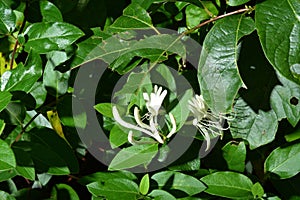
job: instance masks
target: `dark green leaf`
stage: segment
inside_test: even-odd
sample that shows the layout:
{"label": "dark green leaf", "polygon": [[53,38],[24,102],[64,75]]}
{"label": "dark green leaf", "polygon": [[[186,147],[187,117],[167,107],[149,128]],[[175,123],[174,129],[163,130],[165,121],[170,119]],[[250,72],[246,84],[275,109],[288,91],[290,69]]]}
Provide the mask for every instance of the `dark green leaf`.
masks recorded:
{"label": "dark green leaf", "polygon": [[174,196],[167,192],[163,190],[160,190],[156,189],[152,191],[149,195],[151,198],[152,196],[154,200],[176,200],[176,198]]}
{"label": "dark green leaf", "polygon": [[200,160],[201,159],[197,158],[191,161],[186,162],[182,164],[177,165],[169,167],[170,170],[175,171],[190,171],[199,170],[200,168]]}
{"label": "dark green leaf", "polygon": [[227,4],[231,6],[238,6],[246,3],[250,1],[251,0],[227,0]]}
{"label": "dark green leaf", "polygon": [[114,157],[109,166],[109,170],[118,170],[131,168],[139,165],[149,163],[157,153],[158,149],[158,144],[144,144],[142,145],[138,145],[127,147],[129,148],[124,148]]}
{"label": "dark green leaf", "polygon": [[246,151],[246,147],[244,143],[245,142],[239,142],[241,143],[237,144],[233,142],[229,142],[222,148],[223,154],[223,156],[227,163],[229,169],[232,170],[240,172],[243,172],[245,168]]}
{"label": "dark green leaf", "polygon": [[285,178],[289,178],[295,175],[300,172],[300,162],[299,164],[300,156],[300,143],[285,147],[279,147],[273,151],[272,152],[268,157],[265,162],[265,170],[266,172],[270,172],[276,174],[281,178],[283,179]]}
{"label": "dark green leaf", "polygon": [[243,15],[234,15],[218,21],[206,36],[200,58],[198,72],[198,77],[202,94],[208,105],[211,109],[217,113],[225,113],[230,111],[232,107],[233,101],[239,89],[242,85],[242,81],[238,71],[237,63],[239,46],[238,45],[239,40],[244,36],[249,34],[254,31],[254,21],[250,18]]}
{"label": "dark green leaf", "polygon": [[1,0],[0,5],[0,36],[1,36],[14,31],[16,24],[16,18],[15,14],[11,8],[6,5]]}
{"label": "dark green leaf", "polygon": [[136,3],[131,3],[123,12],[123,16],[119,17],[109,28],[110,30],[115,32],[118,31],[126,31],[132,29],[143,29],[150,28],[156,31],[157,31],[155,27],[152,24],[151,18],[145,9],[140,6],[140,5]]}
{"label": "dark green leaf", "polygon": [[252,190],[253,184],[249,178],[242,174],[231,172],[216,172],[214,173],[206,176],[200,179],[202,181],[208,186],[207,190],[204,192],[214,195],[231,199],[253,199]]}
{"label": "dark green leaf", "polygon": [[43,82],[36,82],[32,87],[29,92],[32,95],[36,102],[36,108],[40,107],[45,101],[46,100],[47,92],[43,84],[41,83]]}
{"label": "dark green leaf", "polygon": [[53,188],[51,193],[51,197],[54,199],[61,200],[80,200],[80,199],[75,190],[70,186],[66,184],[56,184]]}
{"label": "dark green leaf", "polygon": [[42,0],[41,2],[40,0],[40,5],[41,13],[43,17],[43,21],[46,22],[62,22],[63,20],[62,16],[59,10],[55,5],[50,2],[46,0]]}
{"label": "dark green leaf", "polygon": [[118,178],[114,178],[116,179],[110,179],[105,182],[94,182],[87,185],[88,190],[95,196],[106,197],[106,199],[110,199],[114,200],[121,199],[132,200],[136,200],[136,196],[138,195],[138,187],[136,183],[130,180],[126,179]]}
{"label": "dark green leaf", "polygon": [[254,149],[258,147],[269,143],[273,141],[277,130],[278,126],[277,118],[275,112],[272,110],[265,112],[261,110],[258,111],[258,114],[253,111],[249,105],[241,98],[239,98],[236,103],[234,107],[235,117],[233,120],[229,121],[230,125],[230,129],[231,133],[234,138],[242,138],[248,141],[250,146],[250,149]]}
{"label": "dark green leaf", "polygon": [[62,22],[42,22],[40,23],[35,23],[31,25],[26,29],[25,34],[28,35],[28,40],[25,46],[25,50],[28,51],[32,50],[38,53],[46,53],[55,50],[60,50],[66,48],[83,35],[83,32],[78,28],[70,24]]}
{"label": "dark green leaf", "polygon": [[13,148],[14,153],[16,158],[16,161],[17,165],[16,170],[18,173],[20,175],[30,180],[35,180],[35,172],[34,165],[33,161],[30,156],[27,152],[17,148]]}
{"label": "dark green leaf", "polygon": [[[300,96],[300,86],[297,84],[291,81],[280,75],[278,76],[282,84],[283,85],[277,85],[273,90],[271,96],[271,105],[277,116],[278,120],[280,120],[286,117],[291,124],[291,125],[295,127],[299,121],[300,119],[300,108],[299,104]],[[296,102],[292,102],[294,98]]]}
{"label": "dark green leaf", "polygon": [[[46,173],[56,175],[65,175],[70,173],[70,170],[69,170],[66,162],[60,156],[60,154],[58,154],[50,148],[45,146],[40,143],[34,142],[20,141],[13,144],[13,148],[15,148],[20,149],[29,153],[34,163],[34,167],[37,173]],[[26,133],[23,137],[27,137]]]}
{"label": "dark green leaf", "polygon": [[9,103],[11,99],[12,96],[9,92],[3,91],[4,92],[0,91],[0,113],[4,108],[5,110],[5,108]]}
{"label": "dark green leaf", "polygon": [[151,178],[157,182],[159,187],[162,188],[166,187],[172,189],[180,190],[191,196],[199,193],[205,190],[206,186],[200,181],[193,177],[179,172],[165,171],[161,172],[153,175]]}
{"label": "dark green leaf", "polygon": [[5,123],[9,124],[18,125],[22,125],[23,123],[23,121],[26,116],[26,110],[23,104],[22,103],[14,102],[10,102],[2,113],[3,114]]}
{"label": "dark green leaf", "polygon": [[1,138],[0,141],[0,147],[1,151],[0,158],[0,171],[3,171],[12,169],[16,167],[16,160],[13,152],[9,145],[4,141]]}
{"label": "dark green leaf", "polygon": [[139,186],[139,190],[142,195],[146,195],[148,193],[150,185],[149,176],[149,174],[145,174],[142,178]]}
{"label": "dark green leaf", "polygon": [[258,34],[266,56],[275,69],[279,71],[282,75],[292,81],[300,83],[300,80],[296,77],[294,77],[291,68],[294,64],[300,64],[300,42],[299,44],[300,36],[300,5],[298,0],[283,0],[279,1],[275,0],[268,0],[257,4],[255,11],[255,18]]}
{"label": "dark green leaf", "polygon": [[132,173],[128,171],[117,171],[115,172],[97,172],[83,177],[78,180],[78,182],[84,185],[86,185],[93,182],[104,182],[110,179],[114,179],[119,178],[123,179],[134,180],[138,178]]}
{"label": "dark green leaf", "polygon": [[46,65],[44,70],[43,83],[45,87],[52,95],[57,96],[61,95],[66,93],[68,88],[68,80],[70,76],[70,71],[69,71],[62,73],[56,70],[55,71],[55,67],[67,60],[67,54],[64,52],[56,51],[48,54],[48,61]]}

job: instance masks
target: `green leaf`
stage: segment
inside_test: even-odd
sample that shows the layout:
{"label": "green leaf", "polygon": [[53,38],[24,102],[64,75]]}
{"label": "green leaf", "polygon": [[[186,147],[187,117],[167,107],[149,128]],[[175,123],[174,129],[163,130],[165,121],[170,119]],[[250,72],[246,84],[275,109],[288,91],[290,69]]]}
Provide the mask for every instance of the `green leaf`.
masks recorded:
{"label": "green leaf", "polygon": [[296,63],[298,64],[295,64],[291,65],[290,69],[292,73],[293,76],[300,81],[300,64]]}
{"label": "green leaf", "polygon": [[[128,102],[133,102],[140,107],[142,107],[142,105],[145,105],[144,99],[138,97],[141,97],[143,92],[151,93],[149,92],[152,91],[152,83],[150,77],[150,73],[144,70],[144,71],[139,73],[131,72],[129,76],[126,83],[123,86],[123,88],[115,93],[115,96],[122,97],[122,102],[123,100],[125,105],[128,105]],[[128,109],[133,105],[129,104]]]}
{"label": "green leaf", "polygon": [[35,23],[29,26],[26,30],[24,34],[28,35],[28,39],[25,45],[25,50],[28,51],[33,50],[33,51],[41,54],[46,53],[51,51],[65,49],[82,36],[83,36],[83,32],[78,28],[70,24],[63,22],[43,22],[39,23]]}
{"label": "green leaf", "polygon": [[255,20],[258,33],[265,54],[268,59],[275,69],[279,71],[286,78],[295,82],[300,83],[300,80],[296,77],[294,77],[291,71],[290,67],[295,64],[300,64],[300,42],[299,44],[300,36],[300,8],[298,0],[284,0],[280,1],[274,0],[268,0],[257,4],[255,11]]}
{"label": "green leaf", "polygon": [[160,190],[156,189],[152,191],[151,192],[148,196],[153,197],[154,200],[176,200],[176,198],[172,195],[169,193],[163,190]]}
{"label": "green leaf", "polygon": [[[300,108],[299,104],[300,98],[300,86],[297,84],[291,81],[280,75],[278,76],[282,84],[283,85],[277,85],[273,90],[271,94],[271,105],[277,116],[278,120],[285,118],[289,121],[291,125],[295,127],[299,121],[300,119]],[[296,102],[292,102],[294,98]]]}
{"label": "green leaf", "polygon": [[14,31],[16,24],[16,16],[12,9],[6,5],[1,0],[0,5],[0,36],[5,35]]}
{"label": "green leaf", "polygon": [[110,103],[100,103],[94,106],[94,108],[100,113],[104,116],[111,118],[113,118],[112,109],[112,104]]}
{"label": "green leaf", "polygon": [[[105,46],[101,46],[101,44],[103,41],[103,40],[107,39],[112,36],[107,34],[108,33],[101,32],[101,34],[97,34],[92,36],[85,40],[77,44],[78,47],[72,60],[71,66],[72,68],[77,67],[82,64],[92,60],[98,57],[99,54],[101,55],[104,53],[98,53],[100,52],[98,51],[104,52],[105,50]],[[122,42],[121,44],[119,40],[114,40],[114,42],[118,44],[118,46],[124,45]],[[113,35],[112,38],[115,38]]]}
{"label": "green leaf", "polygon": [[285,147],[279,147],[277,148],[273,151],[271,153],[267,158],[265,162],[265,170],[266,172],[270,172],[278,175],[281,179],[289,178],[294,176],[300,172],[300,162],[299,164],[300,156],[300,143],[298,143],[293,145]]}
{"label": "green leaf", "polygon": [[126,31],[132,29],[144,29],[149,28],[153,29],[157,31],[155,27],[152,24],[151,18],[147,11],[138,4],[137,3],[133,3],[128,6],[128,7],[124,9],[123,14],[122,16],[115,20],[115,21],[109,28],[110,31],[117,32]]}
{"label": "green leaf", "polygon": [[246,3],[250,1],[251,0],[227,0],[227,4],[231,6],[238,6]]}
{"label": "green leaf", "polygon": [[114,157],[109,166],[109,170],[118,170],[131,168],[139,165],[149,163],[157,153],[158,149],[158,144],[143,144],[141,145],[131,146],[127,148],[124,148]]}
{"label": "green leaf", "polygon": [[177,165],[168,167],[170,170],[175,171],[195,171],[200,169],[200,160],[201,159],[197,158],[196,159],[186,162],[182,164]]}
{"label": "green leaf", "polygon": [[46,0],[42,0],[41,2],[40,0],[40,7],[41,13],[43,17],[43,22],[62,22],[63,20],[63,18],[61,14],[59,9],[52,3]]}
{"label": "green leaf", "polygon": [[17,175],[16,170],[14,170],[10,169],[10,170],[1,171],[0,176],[0,182],[6,181],[16,176]]}
{"label": "green leaf", "polygon": [[0,147],[1,151],[0,158],[0,171],[3,171],[12,169],[16,167],[16,160],[13,152],[9,145],[4,141],[1,138],[0,141]]}
{"label": "green leaf", "polygon": [[6,107],[9,103],[12,97],[12,96],[9,92],[3,91],[4,92],[0,91],[0,113],[3,109],[7,108]]}
{"label": "green leaf", "polygon": [[136,183],[130,180],[126,179],[118,178],[114,178],[116,179],[110,179],[104,182],[94,182],[87,185],[89,192],[96,196],[106,197],[106,199],[117,199],[136,200],[138,193],[138,187]]}
{"label": "green leaf", "polygon": [[200,7],[195,5],[191,4],[187,6],[185,11],[186,15],[186,23],[188,28],[192,28],[199,24],[202,21],[218,15],[218,11],[214,4],[210,1],[203,1],[201,2],[203,6]]}
{"label": "green leaf", "polygon": [[117,125],[114,125],[112,129],[110,131],[109,140],[112,147],[112,148],[116,148],[124,144],[128,141],[128,134],[129,130],[123,130],[125,129]]}
{"label": "green leaf", "polygon": [[70,186],[66,184],[56,184],[53,188],[51,194],[51,198],[60,200],[58,199],[73,200],[80,200],[80,199],[75,190]]}
{"label": "green leaf", "polygon": [[175,119],[177,126],[177,130],[181,130],[179,129],[183,126],[189,115],[188,102],[192,97],[193,95],[193,90],[191,89],[187,89],[184,94],[181,98],[178,104],[173,108],[171,112],[173,115]]}
{"label": "green leaf", "polygon": [[23,123],[23,121],[26,116],[26,110],[25,106],[21,103],[15,102],[10,102],[2,113],[4,117],[3,118],[5,122],[5,123],[13,125],[22,125]]}
{"label": "green leaf", "polygon": [[152,175],[151,179],[155,180],[158,184],[159,188],[164,188],[166,187],[171,189],[180,190],[191,196],[199,193],[205,190],[206,186],[200,181],[193,177],[179,172],[165,171]]}
{"label": "green leaf", "polygon": [[47,92],[43,84],[41,83],[43,82],[36,82],[32,87],[29,92],[32,95],[36,102],[36,108],[40,107],[45,101],[46,100]]}
{"label": "green leaf", "polygon": [[5,123],[3,119],[2,121],[0,118],[0,137],[5,127]]}
{"label": "green leaf", "polygon": [[230,111],[232,107],[233,101],[239,89],[242,85],[242,81],[238,69],[237,63],[239,47],[238,44],[239,40],[244,36],[249,34],[254,31],[254,22],[250,17],[246,17],[243,15],[236,15],[234,16],[227,17],[218,21],[209,32],[205,38],[202,51],[200,57],[198,72],[198,78],[202,94],[209,107],[216,113],[225,113]]}
{"label": "green leaf", "polygon": [[[40,143],[34,142],[22,141],[20,141],[13,144],[13,148],[15,148],[20,149],[29,153],[34,163],[34,167],[37,173],[46,173],[56,175],[65,175],[70,174],[70,171],[68,167],[66,162],[60,156],[60,154],[58,154],[54,151],[48,147],[46,147]],[[27,134],[23,136],[27,137]]]}
{"label": "green leaf", "polygon": [[294,131],[294,132],[284,136],[287,142],[292,142],[296,140],[300,139],[300,128]]}
{"label": "green leaf", "polygon": [[16,160],[17,166],[16,165],[16,170],[18,173],[20,175],[30,180],[35,180],[35,172],[33,160],[31,158],[30,154],[25,151],[16,148],[12,148],[14,152]]}
{"label": "green leaf", "polygon": [[29,92],[33,86],[41,76],[42,74],[42,63],[41,59],[39,55],[32,52],[30,52],[28,56],[25,65],[26,66],[20,65],[16,68],[9,71],[7,71],[2,75],[1,80],[1,90],[10,91],[20,91]]}
{"label": "green leaf", "polygon": [[227,198],[232,199],[253,199],[252,190],[253,184],[249,178],[242,174],[237,173],[233,172],[218,172],[211,174],[199,179],[209,187],[204,191],[209,194]]}
{"label": "green leaf", "polygon": [[250,146],[250,149],[254,149],[261,146],[269,143],[273,141],[277,130],[278,126],[277,118],[275,112],[271,110],[267,112],[260,110],[256,113],[252,110],[250,106],[241,98],[239,98],[236,103],[234,107],[234,112],[235,118],[229,121],[231,134],[235,138],[240,138],[244,139],[248,141]]}
{"label": "green leaf", "polygon": [[142,195],[146,195],[148,193],[150,185],[149,174],[145,174],[142,178],[139,186],[139,190]]}
{"label": "green leaf", "polygon": [[[72,150],[66,142],[54,131],[50,129],[46,128],[36,128],[31,130],[27,133],[22,136],[30,143],[20,144],[25,146],[21,149],[27,150],[31,154],[35,164],[35,166],[37,161],[41,172],[47,172],[50,174],[61,174],[76,173],[79,171],[79,167],[78,162]],[[36,150],[42,147],[43,150]]]}
{"label": "green leaf", "polygon": [[44,72],[43,79],[43,83],[46,89],[48,89],[49,93],[55,96],[58,96],[66,93],[69,85],[68,84],[68,80],[70,76],[70,71],[69,71],[62,73],[56,70],[55,71],[55,67],[64,62],[68,59],[67,56],[66,52],[56,51],[55,51],[48,54],[48,61],[45,67]]}
{"label": "green leaf", "polygon": [[78,180],[79,183],[83,185],[86,185],[93,182],[104,182],[110,179],[114,179],[119,178],[123,179],[134,180],[138,178],[132,173],[128,171],[117,171],[115,172],[97,172],[83,177]]}
{"label": "green leaf", "polygon": [[239,142],[241,143],[237,144],[234,142],[229,142],[222,148],[223,154],[223,156],[227,163],[228,167],[228,169],[239,172],[243,172],[245,168],[246,151],[246,147],[244,143],[245,142]]}
{"label": "green leaf", "polygon": [[262,197],[264,194],[264,190],[260,183],[258,182],[254,184],[252,188],[252,193],[255,199],[256,198],[262,198]]}
{"label": "green leaf", "polygon": [[3,191],[0,191],[0,199],[3,200],[15,200],[15,197]]}

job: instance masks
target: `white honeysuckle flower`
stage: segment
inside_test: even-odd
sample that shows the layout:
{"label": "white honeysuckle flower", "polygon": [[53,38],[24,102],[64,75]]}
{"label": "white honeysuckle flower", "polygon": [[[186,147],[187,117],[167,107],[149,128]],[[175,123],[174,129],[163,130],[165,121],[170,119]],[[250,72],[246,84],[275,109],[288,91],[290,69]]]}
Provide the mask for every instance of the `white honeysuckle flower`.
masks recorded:
{"label": "white honeysuckle flower", "polygon": [[150,96],[146,93],[143,93],[143,96],[146,102],[146,106],[151,115],[156,116],[158,115],[158,113],[163,101],[167,94],[167,90],[163,90],[162,92],[162,87],[157,88],[159,87],[156,85],[154,85],[154,92],[151,93]]}
{"label": "white honeysuckle flower", "polygon": [[195,95],[195,97],[188,101],[190,110],[197,119],[200,120],[205,117],[206,117],[208,109],[207,105],[206,104],[202,95]]}
{"label": "white honeysuckle flower", "polygon": [[[152,137],[157,141],[160,143],[164,143],[164,141],[161,137],[161,134],[158,129],[157,117],[158,117],[160,107],[161,107],[163,101],[167,94],[167,90],[162,91],[162,87],[157,88],[159,87],[156,85],[154,87],[154,93],[151,93],[150,96],[146,93],[143,93],[143,96],[146,102],[146,106],[148,110],[149,114],[148,113],[149,119],[149,125],[144,123],[141,118],[138,107],[134,107],[134,118],[137,124],[138,125],[134,125],[129,123],[125,121],[121,118],[117,109],[116,106],[113,106],[112,111],[114,119],[122,126],[130,129],[139,131],[144,133]],[[169,115],[171,124],[172,126],[171,131],[167,134],[167,138],[170,138],[176,131],[176,122],[174,117],[171,112]],[[128,138],[128,142],[132,144],[138,144],[139,142],[134,140],[132,131],[129,131]]]}
{"label": "white honeysuckle flower", "polygon": [[138,127],[140,126],[133,125],[125,121],[121,118],[117,109],[116,106],[113,106],[112,111],[114,119],[118,122],[121,126],[126,127],[126,128],[135,130],[140,131],[152,137],[158,141],[160,143],[164,143],[164,142],[160,136],[160,135],[155,134],[148,130],[144,128]]}
{"label": "white honeysuckle flower", "polygon": [[230,127],[224,128],[223,129],[222,122],[226,119],[228,119],[225,115],[220,113],[219,115],[213,113],[209,110],[207,105],[202,95],[195,95],[189,102],[189,108],[191,112],[192,112],[194,117],[193,124],[199,131],[207,142],[207,146],[205,151],[207,151],[210,147],[210,136],[215,137],[220,136],[222,137],[223,132],[221,131],[226,130]]}

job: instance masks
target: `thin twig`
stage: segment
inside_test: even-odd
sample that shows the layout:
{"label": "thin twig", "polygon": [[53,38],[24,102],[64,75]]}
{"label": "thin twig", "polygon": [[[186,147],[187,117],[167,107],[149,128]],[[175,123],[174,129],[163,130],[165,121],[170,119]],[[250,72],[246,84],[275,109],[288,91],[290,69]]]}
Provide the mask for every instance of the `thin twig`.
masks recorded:
{"label": "thin twig", "polygon": [[15,142],[18,142],[22,135],[26,130],[30,124],[34,121],[36,117],[42,113],[39,112],[37,113],[36,113],[24,127],[23,127],[21,131],[18,135],[15,140]]}
{"label": "thin twig", "polygon": [[192,28],[182,33],[182,35],[187,35],[200,28],[203,26],[212,22],[228,16],[236,14],[245,12],[250,11],[254,8],[244,8],[242,9],[241,9],[231,12],[215,17],[203,22]]}

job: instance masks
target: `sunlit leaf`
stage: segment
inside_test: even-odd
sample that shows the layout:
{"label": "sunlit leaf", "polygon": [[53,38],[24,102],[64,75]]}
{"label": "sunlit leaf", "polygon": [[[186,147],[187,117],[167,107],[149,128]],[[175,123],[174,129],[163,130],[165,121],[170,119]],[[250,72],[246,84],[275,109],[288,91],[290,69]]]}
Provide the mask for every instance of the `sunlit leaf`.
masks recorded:
{"label": "sunlit leaf", "polygon": [[28,39],[25,45],[25,50],[28,51],[32,50],[38,53],[46,53],[55,50],[59,50],[64,49],[70,45],[83,35],[83,32],[78,28],[70,24],[63,22],[43,22],[39,23],[35,23],[29,26],[26,30],[24,34],[28,36]]}
{"label": "sunlit leaf", "polygon": [[0,171],[3,171],[12,169],[16,167],[16,160],[13,152],[9,145],[4,141],[1,138],[0,141],[0,147],[1,151],[0,158]]}
{"label": "sunlit leaf", "polygon": [[244,36],[249,34],[254,31],[254,21],[250,18],[243,15],[234,15],[218,21],[213,27],[205,38],[200,58],[198,72],[198,77],[202,94],[208,105],[213,111],[225,113],[230,111],[235,97],[239,89],[242,85],[242,81],[238,71],[237,61],[238,57],[239,48],[238,44],[240,39]]}
{"label": "sunlit leaf", "polygon": [[206,176],[200,179],[201,181],[205,183],[208,187],[205,191],[207,193],[214,195],[231,199],[253,199],[252,190],[253,183],[252,182],[248,177],[242,174],[231,172],[216,172],[214,173]]}
{"label": "sunlit leaf", "polygon": [[236,103],[234,107],[234,119],[229,121],[230,125],[230,129],[231,133],[234,138],[242,138],[248,141],[250,146],[250,149],[254,149],[258,147],[269,143],[273,141],[278,127],[277,117],[273,109],[267,112],[260,110],[256,114],[252,109],[242,98],[239,98]]}
{"label": "sunlit leaf", "polygon": [[274,150],[268,157],[265,162],[265,171],[273,173],[277,175],[282,179],[287,178],[294,176],[300,172],[300,162],[299,164],[300,156],[300,143],[298,143],[293,145],[285,147],[279,147]]}
{"label": "sunlit leaf", "polygon": [[283,76],[295,82],[300,83],[299,79],[292,74],[291,67],[295,64],[300,64],[300,42],[299,44],[300,37],[300,5],[298,0],[283,0],[279,1],[275,0],[269,0],[261,2],[256,5],[255,14],[255,20],[258,33],[264,51],[266,56],[275,69],[279,71]]}
{"label": "sunlit leaf", "polygon": [[206,187],[202,182],[191,176],[178,172],[166,171],[164,171],[153,175],[151,178],[157,182],[159,187],[162,188],[166,187],[172,189],[180,190],[185,192],[186,193],[191,196],[196,194],[202,192]]}

